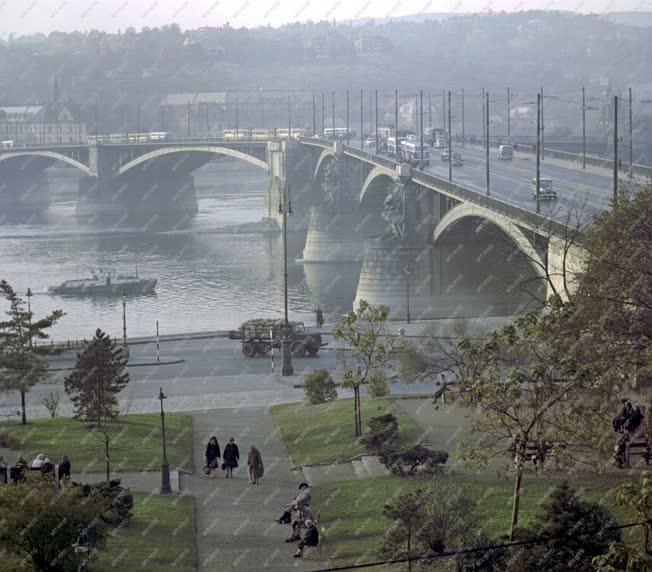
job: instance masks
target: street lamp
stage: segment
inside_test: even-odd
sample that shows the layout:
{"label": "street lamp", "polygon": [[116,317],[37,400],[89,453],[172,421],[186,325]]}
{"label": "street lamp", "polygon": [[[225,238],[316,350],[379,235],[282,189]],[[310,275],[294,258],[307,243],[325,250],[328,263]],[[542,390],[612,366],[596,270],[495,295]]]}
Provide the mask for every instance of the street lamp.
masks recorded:
{"label": "street lamp", "polygon": [[127,298],[125,289],[123,289],[122,292],[123,317],[123,346],[126,351],[127,348],[127,338],[126,315],[126,298]]}
{"label": "street lamp", "polygon": [[406,276],[406,311],[407,323],[410,324],[410,277],[411,269],[409,265],[404,266],[404,272]]}
{"label": "street lamp", "polygon": [[287,245],[287,216],[292,214],[292,210],[289,186],[285,185],[280,189],[279,198],[279,207],[278,211],[282,216],[283,249],[284,267],[284,323],[281,329],[281,376],[289,376],[293,375],[293,371],[291,349],[291,340],[287,338],[292,332],[288,319],[288,268]]}
{"label": "street lamp", "polygon": [[31,320],[32,316],[31,311],[31,298],[33,294],[30,288],[28,288],[26,293],[28,306],[28,321],[30,330],[29,335],[29,345],[31,348],[32,344],[31,325]]}
{"label": "street lamp", "polygon": [[164,394],[161,386],[158,397],[160,401],[161,427],[162,429],[163,459],[161,467],[161,481],[160,494],[172,494],[170,479],[169,465],[167,460],[166,445],[166,439],[165,432],[163,400],[167,397]]}

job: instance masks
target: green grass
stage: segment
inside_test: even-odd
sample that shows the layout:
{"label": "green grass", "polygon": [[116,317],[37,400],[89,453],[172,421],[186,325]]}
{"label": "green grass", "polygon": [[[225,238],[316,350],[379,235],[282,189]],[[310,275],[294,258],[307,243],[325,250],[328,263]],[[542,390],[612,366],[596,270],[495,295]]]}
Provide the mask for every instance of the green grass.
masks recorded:
{"label": "green grass", "polygon": [[[364,448],[354,436],[354,422],[353,399],[338,399],[329,403],[317,405],[309,405],[304,402],[278,405],[272,408],[273,418],[288,451],[291,461],[295,465],[326,463],[337,461],[343,462],[360,453],[364,452]],[[362,419],[364,428],[371,417],[391,412],[398,418],[401,441],[406,444],[414,442],[420,438],[422,431],[416,424],[392,398],[376,398],[362,397]]]}
{"label": "green grass", "polygon": [[[103,444],[88,428],[86,423],[69,418],[58,418],[51,419],[36,419],[25,425],[15,421],[0,421],[0,432],[6,432],[20,443],[19,449],[29,462],[39,453],[43,453],[53,461],[58,461],[64,453],[69,456],[73,465],[73,471],[85,470],[91,472],[104,471],[104,459]],[[129,414],[118,419],[112,431],[116,436],[111,445],[112,469],[122,471],[139,470],[158,470],[162,453],[160,422],[160,414]],[[172,467],[193,468],[192,421],[189,415],[181,413],[170,413],[165,416],[168,460]],[[5,449],[1,453],[11,460],[19,454]]]}
{"label": "green grass", "polygon": [[[418,485],[416,480],[385,476],[325,484],[314,487],[312,494],[312,509],[320,511],[320,527],[326,527],[326,550],[334,567],[377,560],[379,543],[387,527],[387,520],[382,516],[384,504],[394,496]],[[476,479],[452,477],[468,486],[473,497],[479,501],[477,512],[489,535],[494,538],[508,533],[511,517],[513,482],[490,477]],[[621,523],[631,522],[633,517],[620,507],[615,506],[611,492],[626,479],[618,478],[591,478],[570,480],[572,486],[581,491],[586,498],[603,501]],[[542,502],[555,484],[562,481],[561,477],[531,477],[526,475],[522,492],[519,519],[520,526],[526,526],[532,522]],[[633,538],[624,534],[624,540]]]}
{"label": "green grass", "polygon": [[128,571],[132,570],[189,572],[196,570],[195,519],[195,498],[188,496],[151,496],[143,494],[134,494],[134,507],[132,511],[134,515],[126,527],[114,530],[98,559],[91,562],[89,567],[94,571],[99,572],[119,570]]}

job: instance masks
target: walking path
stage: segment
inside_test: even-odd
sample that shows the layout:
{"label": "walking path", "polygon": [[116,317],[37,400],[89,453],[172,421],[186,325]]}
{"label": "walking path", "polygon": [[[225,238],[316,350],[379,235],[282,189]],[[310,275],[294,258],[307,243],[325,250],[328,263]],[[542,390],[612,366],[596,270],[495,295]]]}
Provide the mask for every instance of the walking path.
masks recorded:
{"label": "walking path", "polygon": [[[284,446],[275,429],[269,408],[243,408],[191,413],[193,420],[193,449],[196,472],[183,478],[184,494],[194,495],[197,501],[196,510],[198,570],[265,570],[278,571],[318,569],[327,565],[314,550],[307,550],[305,560],[293,559],[296,545],[284,542],[290,531],[289,526],[276,524],[273,519],[280,517],[283,506],[296,495],[303,474],[290,471],[290,462]],[[235,438],[240,450],[240,467],[235,471],[233,479],[226,479],[220,470],[212,480],[201,474],[207,440],[213,434],[217,435],[222,452],[231,435]],[[248,484],[246,457],[251,443],[255,443],[261,452],[265,467],[265,475],[258,486]]]}

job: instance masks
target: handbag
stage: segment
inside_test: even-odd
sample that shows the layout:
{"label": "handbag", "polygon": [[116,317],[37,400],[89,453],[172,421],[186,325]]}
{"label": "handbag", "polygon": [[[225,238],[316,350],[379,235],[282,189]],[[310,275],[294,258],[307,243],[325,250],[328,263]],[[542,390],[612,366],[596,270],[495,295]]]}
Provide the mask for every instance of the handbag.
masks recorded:
{"label": "handbag", "polygon": [[226,470],[226,464],[224,461],[221,466],[222,471],[223,470]]}

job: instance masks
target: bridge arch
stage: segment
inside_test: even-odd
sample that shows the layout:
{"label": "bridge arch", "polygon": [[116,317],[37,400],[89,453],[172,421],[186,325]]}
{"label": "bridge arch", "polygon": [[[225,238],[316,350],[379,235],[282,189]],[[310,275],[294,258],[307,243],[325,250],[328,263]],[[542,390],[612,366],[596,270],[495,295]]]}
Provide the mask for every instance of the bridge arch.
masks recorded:
{"label": "bridge arch", "polygon": [[195,152],[208,153],[229,156],[247,162],[265,170],[269,170],[268,164],[264,161],[246,153],[226,147],[216,146],[185,146],[181,147],[166,147],[154,150],[137,157],[121,166],[115,175],[122,175],[139,166],[148,162],[164,156],[175,154],[186,154]]}
{"label": "bridge arch", "polygon": [[313,176],[313,182],[317,184],[319,183],[319,176],[322,169],[325,163],[331,159],[335,159],[335,153],[330,149],[324,149],[321,153],[317,161]]}
{"label": "bridge arch", "polygon": [[64,154],[46,150],[28,150],[24,151],[13,151],[8,153],[0,154],[0,161],[8,161],[22,157],[41,157],[68,164],[80,170],[85,174],[90,174],[90,170],[89,166]]}
{"label": "bridge arch", "polygon": [[469,203],[461,203],[450,210],[442,217],[433,232],[433,243],[436,243],[441,236],[450,226],[463,219],[472,217],[484,219],[492,223],[502,230],[517,246],[528,258],[538,277],[545,279],[546,275],[545,271],[546,265],[544,261],[525,235],[523,231],[506,217],[483,207]]}
{"label": "bridge arch", "polygon": [[[382,179],[387,179],[388,184],[400,183],[399,177],[392,171],[386,168],[375,166],[367,176],[360,192],[358,201],[361,206],[369,202],[372,191],[371,189]],[[377,201],[381,204],[385,201],[385,195]]]}

